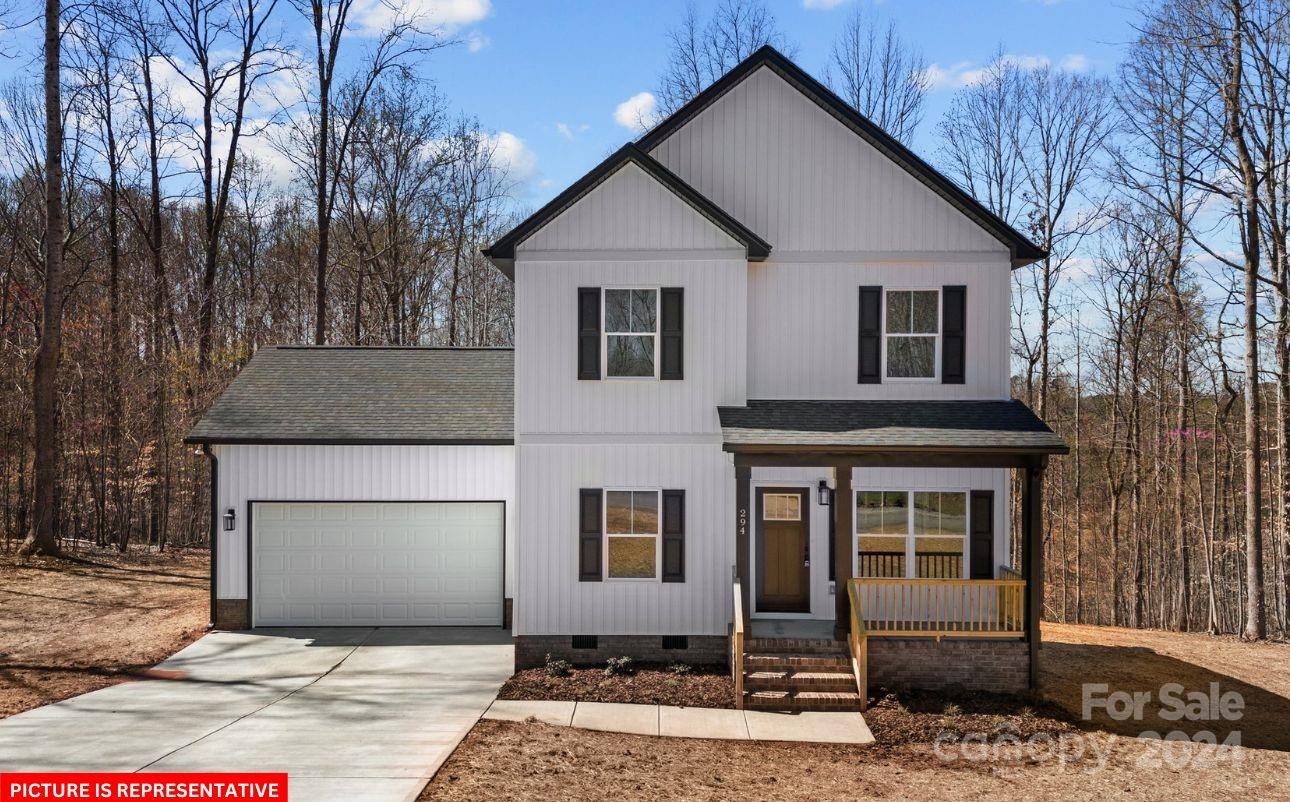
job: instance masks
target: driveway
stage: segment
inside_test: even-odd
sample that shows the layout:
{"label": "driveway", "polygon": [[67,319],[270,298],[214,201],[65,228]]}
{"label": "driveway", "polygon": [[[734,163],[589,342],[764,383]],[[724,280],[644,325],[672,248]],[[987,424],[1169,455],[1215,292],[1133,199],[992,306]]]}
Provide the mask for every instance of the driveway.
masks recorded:
{"label": "driveway", "polygon": [[175,673],[175,678],[128,682],[0,720],[0,771],[273,771],[289,773],[292,800],[412,800],[486,708],[512,670],[513,650],[508,632],[497,629],[453,628],[343,628],[210,633],[157,667]]}

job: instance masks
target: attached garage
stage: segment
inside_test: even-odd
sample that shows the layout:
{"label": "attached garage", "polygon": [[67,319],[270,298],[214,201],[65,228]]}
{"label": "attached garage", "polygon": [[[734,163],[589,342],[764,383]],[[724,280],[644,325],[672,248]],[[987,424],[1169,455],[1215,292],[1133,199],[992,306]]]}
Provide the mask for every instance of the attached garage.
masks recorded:
{"label": "attached garage", "polygon": [[371,348],[280,346],[260,349],[187,437],[209,456],[212,469],[212,622],[222,628],[298,626],[509,626],[513,588],[515,456],[513,442],[513,358],[509,348]]}
{"label": "attached garage", "polygon": [[450,625],[501,626],[503,621],[503,562],[504,504],[484,502],[252,502],[251,509],[252,626],[397,626]]}

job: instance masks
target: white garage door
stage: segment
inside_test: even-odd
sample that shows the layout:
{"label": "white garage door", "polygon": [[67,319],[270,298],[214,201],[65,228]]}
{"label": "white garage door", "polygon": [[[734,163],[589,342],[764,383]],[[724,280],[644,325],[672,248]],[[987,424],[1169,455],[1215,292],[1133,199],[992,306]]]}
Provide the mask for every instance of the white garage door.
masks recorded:
{"label": "white garage door", "polygon": [[485,502],[390,503],[255,502],[252,506],[252,597],[254,626],[349,625],[500,625],[502,621],[503,567],[503,504]]}

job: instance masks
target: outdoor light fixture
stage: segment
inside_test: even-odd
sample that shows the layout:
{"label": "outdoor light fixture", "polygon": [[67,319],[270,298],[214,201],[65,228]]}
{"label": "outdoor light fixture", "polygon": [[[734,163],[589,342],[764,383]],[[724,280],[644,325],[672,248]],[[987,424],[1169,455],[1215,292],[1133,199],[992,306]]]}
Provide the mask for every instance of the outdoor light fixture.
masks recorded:
{"label": "outdoor light fixture", "polygon": [[828,506],[831,502],[831,491],[826,480],[820,479],[818,485],[818,504],[822,506]]}
{"label": "outdoor light fixture", "polygon": [[233,531],[235,527],[235,513],[234,509],[230,507],[226,511],[222,517],[224,531]]}

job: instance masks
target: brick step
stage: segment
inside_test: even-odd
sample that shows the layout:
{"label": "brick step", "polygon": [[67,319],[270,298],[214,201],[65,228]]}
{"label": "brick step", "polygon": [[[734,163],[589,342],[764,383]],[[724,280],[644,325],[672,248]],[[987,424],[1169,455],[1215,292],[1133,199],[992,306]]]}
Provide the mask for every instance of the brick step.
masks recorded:
{"label": "brick step", "polygon": [[829,639],[780,638],[747,638],[745,642],[745,652],[770,653],[820,654],[838,655],[836,654],[849,654],[848,646],[845,641],[837,641]]}
{"label": "brick step", "polygon": [[849,670],[825,670],[769,671],[746,672],[744,687],[754,691],[767,690],[809,691],[854,690],[855,682],[853,673]]}
{"label": "brick step", "polygon": [[859,711],[861,707],[859,695],[853,690],[848,692],[838,691],[806,691],[798,692],[764,690],[760,691],[744,691],[746,709],[793,712],[820,712]]}
{"label": "brick step", "polygon": [[745,654],[744,661],[745,670],[751,672],[767,670],[773,671],[817,669],[826,669],[851,670],[850,657],[845,653],[815,654],[785,653],[764,653],[750,652]]}

